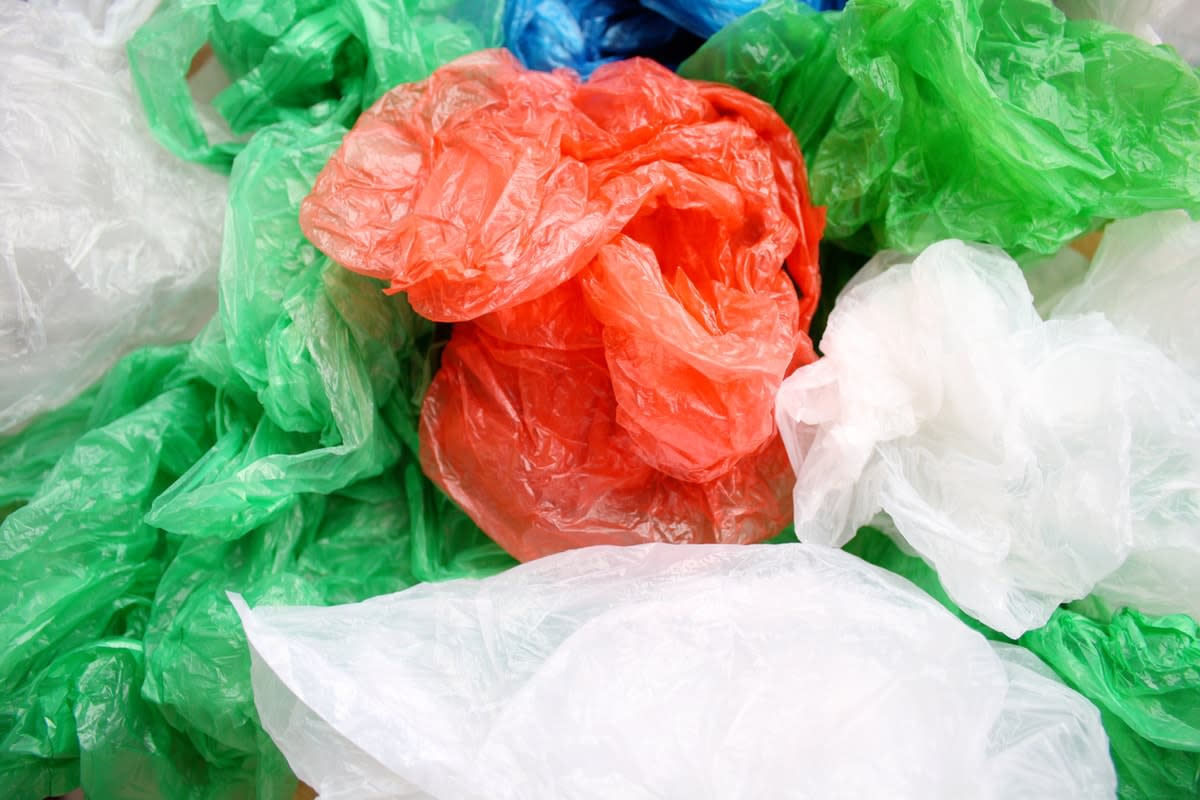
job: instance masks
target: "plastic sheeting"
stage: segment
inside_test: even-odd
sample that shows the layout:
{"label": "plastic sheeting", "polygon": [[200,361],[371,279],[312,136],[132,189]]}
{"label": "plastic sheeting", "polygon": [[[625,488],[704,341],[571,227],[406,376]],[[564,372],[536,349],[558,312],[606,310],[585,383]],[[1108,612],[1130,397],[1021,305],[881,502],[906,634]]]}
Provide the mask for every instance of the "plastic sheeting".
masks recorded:
{"label": "plastic sheeting", "polygon": [[1097,711],[1029,654],[1012,646],[991,644],[906,582],[845,553],[809,546],[659,546],[587,548],[541,559],[486,580],[428,585],[355,605],[327,608],[248,607],[235,598],[252,648],[254,692],[264,724],[301,777],[326,798],[606,798],[784,796],[801,786],[814,797],[873,796],[940,798],[1113,798],[1116,782]]}
{"label": "plastic sheeting", "polygon": [[687,82],[646,59],[607,65],[584,85],[571,74],[528,72],[503,51],[489,51],[454,61],[424,83],[398,87],[359,120],[303,205],[301,223],[312,242],[350,269],[387,280],[425,317],[457,323],[422,411],[422,463],[427,473],[509,552],[523,560],[577,545],[652,541],[747,542],[770,538],[787,523],[791,478],[772,418],[774,394],[786,372],[814,357],[806,332],[819,292],[817,249],[823,215],[808,203],[803,162],[790,131],[769,107],[733,88]]}
{"label": "plastic sheeting", "polygon": [[1106,219],[1123,219],[1149,211],[1181,208],[1200,212],[1200,74],[1169,49],[1156,47],[1101,24],[1068,20],[1046,0],[882,0],[853,4],[839,14],[819,15],[791,0],[774,0],[725,27],[680,68],[686,77],[728,82],[774,104],[796,132],[808,157],[814,202],[828,208],[828,236],[870,253],[886,247],[912,253],[943,239],[956,238],[998,245],[1018,256],[1024,251],[1049,254]]}
{"label": "plastic sheeting", "polygon": [[1200,380],[1200,328],[1196,316],[1200,303],[1200,222],[1194,222],[1182,211],[1156,213],[1112,223],[1106,229],[1084,278],[1063,295],[1054,306],[1054,316],[1061,317],[1097,312],[1101,313],[1120,330],[1152,343],[1193,376]]}
{"label": "plastic sheeting", "polygon": [[1167,43],[1193,64],[1200,63],[1200,9],[1193,0],[1122,0],[1118,3],[1111,0],[1056,0],[1056,4],[1071,18],[1099,20],[1134,34],[1152,43]]}
{"label": "plastic sheeting", "polygon": [[225,592],[234,589],[257,601],[307,603],[346,602],[403,588],[417,581],[493,572],[513,563],[421,476],[417,461],[417,417],[434,358],[435,328],[373,282],[333,265],[304,240],[297,221],[300,201],[345,132],[339,127],[282,126],[260,131],[239,158],[232,174],[217,316],[190,347],[138,351],[122,361],[101,385],[0,443],[0,636],[0,797],[37,800],[81,785],[88,797],[198,798],[290,798],[295,781],[259,726],[251,697],[248,652]]}
{"label": "plastic sheeting", "polygon": [[795,493],[796,533],[801,540],[841,545],[879,510],[888,512],[907,544],[935,567],[952,600],[984,623],[1013,637],[1045,623],[1059,603],[1095,593],[1115,604],[1130,603],[1150,613],[1184,612],[1199,617],[1200,521],[1191,498],[1200,488],[1200,433],[1194,424],[1200,405],[1200,382],[1148,341],[1120,331],[1099,314],[1042,321],[1016,263],[997,250],[950,241],[932,246],[912,261],[888,253],[876,258],[839,298],[821,344],[826,357],[786,380],[777,399],[777,419],[798,478]]}
{"label": "plastic sheeting", "polygon": [[195,334],[216,309],[216,284],[226,181],[199,168],[177,162],[149,134],[132,90],[122,37],[149,11],[145,3],[94,8],[94,3],[7,2],[0,6],[0,171],[5,177],[0,183],[0,266],[0,432],[15,430],[42,411],[63,405],[102,376],[123,354],[142,344],[178,342]]}
{"label": "plastic sheeting", "polygon": [[[1059,607],[1046,625],[1022,636],[1019,642],[1053,668],[1064,680],[1099,707],[1118,775],[1118,796],[1124,800],[1191,800],[1200,794],[1200,672],[1200,625],[1185,615],[1152,618],[1126,608],[1109,617],[1089,617],[1080,610]],[[911,581],[991,639],[1003,638],[962,612],[951,602],[932,568],[914,556],[908,555],[879,530],[863,527],[845,549]]]}
{"label": "plastic sheeting", "polygon": [[[562,67],[573,69],[585,78],[601,64],[636,56],[651,57],[668,66],[674,67],[723,26],[758,6],[762,0],[700,0],[696,3],[677,0],[505,0],[505,44],[528,68],[546,70]],[[842,8],[845,0],[802,0],[810,7],[822,9]]]}
{"label": "plastic sheeting", "polygon": [[[503,3],[484,0],[427,0],[405,3],[382,0],[168,0],[129,42],[129,55],[136,83],[154,134],[176,155],[226,172],[252,132],[278,122],[351,125],[359,113],[395,84],[421,79],[452,58],[500,43]],[[232,83],[199,109],[186,79],[194,60],[208,45]],[[218,111],[227,128],[206,122],[203,112]]]}

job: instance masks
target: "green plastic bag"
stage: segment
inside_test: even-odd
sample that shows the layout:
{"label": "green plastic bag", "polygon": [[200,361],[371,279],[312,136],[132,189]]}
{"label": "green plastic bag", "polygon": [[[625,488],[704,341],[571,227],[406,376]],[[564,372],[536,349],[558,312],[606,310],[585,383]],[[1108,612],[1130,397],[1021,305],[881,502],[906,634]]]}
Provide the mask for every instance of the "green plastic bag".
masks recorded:
{"label": "green plastic bag", "polygon": [[[1119,778],[1118,793],[1121,800],[1192,800],[1200,795],[1200,626],[1186,614],[1155,618],[1127,608],[1110,615],[1099,608],[1100,620],[1067,606],[1057,609],[1046,626],[1026,633],[1017,643],[1035,653],[1063,679],[1100,708]],[[998,641],[1011,641],[965,614],[951,602],[933,569],[917,557],[905,554],[887,535],[873,528],[862,528],[844,549],[911,580],[984,636]]]}
{"label": "green plastic bag", "polygon": [[[391,86],[426,77],[439,66],[464,54],[500,44],[503,3],[491,0],[167,0],[128,42],[127,48],[134,81],[144,105],[152,132],[177,156],[227,172],[245,144],[244,136],[273,123],[296,122],[311,126],[328,122],[347,126]],[[212,103],[237,139],[212,143],[188,86],[187,76],[195,58],[207,43],[232,81]]]}
{"label": "green plastic bag", "polygon": [[805,152],[815,201],[828,207],[826,236],[867,252],[889,247],[913,253],[941,239],[954,238],[997,244],[1018,256],[1026,251],[1049,253],[1108,219],[1132,217],[1149,210],[1179,208],[1200,214],[1200,76],[1169,48],[1157,47],[1099,23],[1067,20],[1048,0],[856,0],[843,12],[817,13],[790,0],[773,0],[719,31],[679,69],[687,77],[728,82],[774,104],[795,131]]}
{"label": "green plastic bag", "polygon": [[345,131],[341,127],[287,123],[260,130],[234,164],[226,226],[218,315],[191,346],[137,351],[121,362],[100,385],[0,444],[0,481],[9,510],[0,527],[0,696],[0,797],[35,800],[82,785],[89,798],[287,798],[295,787],[291,773],[258,724],[250,689],[246,641],[225,592],[237,591],[257,603],[343,603],[398,590],[416,582],[499,571],[514,563],[422,476],[416,457],[418,413],[437,358],[437,328],[411,312],[402,296],[384,296],[379,283],[335,266],[304,239],[298,226],[298,205]]}

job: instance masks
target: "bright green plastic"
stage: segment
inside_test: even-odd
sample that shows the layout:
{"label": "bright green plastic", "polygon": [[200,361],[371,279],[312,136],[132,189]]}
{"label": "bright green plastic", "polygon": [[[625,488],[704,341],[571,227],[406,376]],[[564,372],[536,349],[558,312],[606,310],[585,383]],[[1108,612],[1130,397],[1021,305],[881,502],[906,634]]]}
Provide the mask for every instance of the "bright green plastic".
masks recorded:
{"label": "bright green plastic", "polygon": [[[312,126],[328,122],[347,126],[383,93],[399,83],[423,79],[439,66],[464,54],[500,44],[503,3],[492,0],[167,0],[126,45],[134,80],[153,132],[166,147],[181,157],[226,172],[245,144],[245,136],[268,125],[288,121]],[[211,103],[236,137],[227,141],[211,142],[186,79],[194,59],[207,43],[232,81]]]}
{"label": "bright green plastic", "polygon": [[[1152,618],[1125,608],[1099,621],[1069,608],[1059,608],[1044,627],[1027,633],[1017,642],[1037,655],[1070,685],[1098,706],[1110,741],[1119,780],[1118,793],[1121,800],[1191,800],[1200,797],[1200,626],[1186,614]],[[904,553],[889,537],[874,528],[863,528],[844,549],[910,580],[991,640],[1010,641],[970,617],[952,603],[932,568],[918,558]]]}
{"label": "bright green plastic", "polygon": [[190,347],[142,350],[122,360],[101,385],[0,444],[0,485],[11,510],[0,526],[0,746],[0,798],[37,800],[81,784],[89,798],[288,798],[295,780],[259,726],[251,695],[246,641],[225,592],[240,592],[252,603],[344,603],[401,589],[419,581],[495,572],[514,563],[422,476],[417,459],[417,422],[421,400],[436,364],[437,328],[412,312],[402,296],[386,297],[380,284],[333,265],[302,237],[297,218],[299,203],[345,131],[336,125],[285,124],[261,130],[235,162],[231,179],[218,315]]}
{"label": "bright green plastic", "polygon": [[1050,253],[1106,220],[1132,217],[1151,210],[1177,208],[1200,214],[1200,76],[1168,47],[1156,47],[1100,23],[1068,20],[1047,0],[856,0],[844,12],[819,14],[792,0],[772,0],[718,32],[679,69],[687,77],[729,82],[774,104],[795,131],[806,153],[815,202],[828,206],[827,236],[867,252],[889,247],[914,253],[941,239],[958,238],[995,244],[1015,253]]}

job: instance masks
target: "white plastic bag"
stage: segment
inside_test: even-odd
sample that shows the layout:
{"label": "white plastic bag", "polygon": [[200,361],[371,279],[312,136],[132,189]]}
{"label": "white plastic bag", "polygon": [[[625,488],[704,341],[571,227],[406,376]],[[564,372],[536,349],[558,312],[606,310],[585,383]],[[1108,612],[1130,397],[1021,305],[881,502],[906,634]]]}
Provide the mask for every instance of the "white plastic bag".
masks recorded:
{"label": "white plastic bag", "polygon": [[0,333],[0,433],[17,427],[39,412],[63,404],[102,375],[120,356],[139,345],[183,340],[193,335],[214,311],[226,180],[175,158],[151,137],[132,87],[123,46],[135,23],[148,13],[150,3],[125,1],[112,4],[85,3],[7,2],[0,4]]}
{"label": "white plastic bag", "polygon": [[261,607],[252,611],[234,597],[251,645],[254,693],[262,722],[297,774],[326,800],[405,797],[465,800],[650,800],[757,798],[1094,798],[1115,796],[1115,777],[1097,711],[1024,650],[991,644],[905,580],[839,551],[806,545],[651,545],[578,549],[531,562],[487,579],[428,584],[361,603],[329,608]]}
{"label": "white plastic bag", "polygon": [[947,240],[881,272],[873,265],[837,301],[821,345],[825,358],[792,374],[777,397],[777,420],[798,478],[794,496],[797,534],[801,540],[840,546],[879,511],[888,513],[907,545],[934,567],[951,598],[980,621],[1013,637],[1045,623],[1055,607],[1093,592],[1115,604],[1133,604],[1150,613],[1200,613],[1200,383],[1147,339],[1120,331],[1098,313],[1044,322],[1038,315],[1018,266],[999,250]]}
{"label": "white plastic bag", "polygon": [[1154,343],[1170,358],[1194,376],[1200,379],[1200,222],[1193,222],[1184,211],[1164,211],[1108,224],[1085,278],[1054,305],[1054,317],[1066,317],[1092,312],[1101,312],[1120,330]]}

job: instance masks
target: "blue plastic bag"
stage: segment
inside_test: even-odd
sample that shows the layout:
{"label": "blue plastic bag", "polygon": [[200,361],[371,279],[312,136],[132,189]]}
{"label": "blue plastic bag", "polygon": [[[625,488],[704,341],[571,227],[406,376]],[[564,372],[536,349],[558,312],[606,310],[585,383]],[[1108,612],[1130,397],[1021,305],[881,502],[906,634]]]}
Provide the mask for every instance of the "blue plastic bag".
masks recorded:
{"label": "blue plastic bag", "polygon": [[[505,45],[529,68],[543,70],[565,67],[573,69],[586,79],[600,64],[636,56],[647,56],[673,68],[698,48],[703,41],[728,23],[759,6],[762,0],[620,0],[510,0],[505,10]],[[841,9],[846,0],[803,0],[805,4],[819,10]]]}

